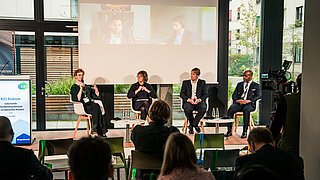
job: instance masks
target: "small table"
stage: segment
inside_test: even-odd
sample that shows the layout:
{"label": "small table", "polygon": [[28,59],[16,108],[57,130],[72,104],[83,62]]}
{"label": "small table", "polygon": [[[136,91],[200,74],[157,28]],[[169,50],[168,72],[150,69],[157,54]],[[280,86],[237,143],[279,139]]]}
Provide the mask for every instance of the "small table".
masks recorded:
{"label": "small table", "polygon": [[219,118],[215,119],[202,119],[202,122],[211,123],[215,123],[216,125],[216,133],[219,133],[219,124],[222,123],[230,123],[234,122],[234,119],[224,119]]}
{"label": "small table", "polygon": [[111,123],[118,124],[125,124],[126,126],[126,130],[125,141],[128,142],[130,141],[130,125],[134,124],[138,124],[145,123],[145,120],[137,119],[132,120],[126,119],[122,120],[111,120]]}

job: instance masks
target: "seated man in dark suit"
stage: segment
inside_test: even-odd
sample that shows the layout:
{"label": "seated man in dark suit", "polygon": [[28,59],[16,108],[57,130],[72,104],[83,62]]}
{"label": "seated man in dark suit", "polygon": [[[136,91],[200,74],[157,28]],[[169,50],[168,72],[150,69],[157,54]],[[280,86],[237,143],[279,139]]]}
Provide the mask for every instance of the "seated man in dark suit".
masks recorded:
{"label": "seated man in dark suit", "polygon": [[14,134],[10,121],[7,117],[0,116],[0,180],[19,179],[26,179],[37,178],[42,180],[51,179],[53,178],[52,172],[46,167],[42,165],[35,155],[33,151],[28,149],[17,147],[12,146],[11,144]]}
{"label": "seated man in dark suit", "polygon": [[303,162],[302,158],[292,153],[285,152],[279,149],[274,147],[274,143],[272,135],[269,129],[262,127],[257,127],[252,130],[249,135],[247,140],[251,150],[252,154],[247,155],[243,156],[237,158],[235,162],[235,177],[239,176],[238,172],[243,170],[241,169],[253,165],[260,165],[270,170],[276,174],[282,179],[299,180],[304,179]]}
{"label": "seated man in dark suit", "polygon": [[[200,73],[200,69],[198,68],[193,68],[191,72],[191,79],[189,80],[184,80],[182,84],[181,93],[180,91],[180,96],[183,100],[183,106],[184,112],[186,116],[189,121],[189,133],[192,134],[194,133],[193,128],[193,126],[198,133],[200,132],[200,127],[199,129],[198,124],[201,119],[204,115],[205,114],[207,105],[206,104],[206,100],[208,96],[208,92],[205,80],[203,80],[199,79]],[[193,115],[194,110],[198,112],[195,117],[194,119]]]}
{"label": "seated man in dark suit", "polygon": [[[260,88],[259,84],[252,81],[253,72],[250,70],[246,70],[243,74],[243,82],[238,83],[232,96],[233,102],[233,104],[229,107],[228,112],[228,118],[232,119],[235,113],[238,112],[243,112],[243,121],[244,119],[243,132],[240,138],[246,138],[247,136],[247,131],[249,123],[250,113],[251,112],[255,110],[256,106],[256,101],[260,99],[261,97]],[[232,123],[228,123],[228,131],[226,135],[227,137],[232,135]]]}

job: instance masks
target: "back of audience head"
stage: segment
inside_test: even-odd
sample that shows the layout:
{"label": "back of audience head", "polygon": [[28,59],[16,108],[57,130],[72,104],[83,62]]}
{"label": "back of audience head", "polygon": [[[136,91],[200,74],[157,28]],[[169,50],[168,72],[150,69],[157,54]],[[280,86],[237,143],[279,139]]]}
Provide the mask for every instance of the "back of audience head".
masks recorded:
{"label": "back of audience head", "polygon": [[247,139],[249,146],[250,144],[251,149],[253,152],[257,150],[261,147],[266,144],[270,144],[270,145],[274,146],[274,142],[273,137],[271,132],[268,128],[262,127],[257,127],[250,131],[249,135]]}
{"label": "back of audience head", "polygon": [[197,160],[193,144],[189,138],[185,135],[181,133],[174,133],[169,136],[169,137],[167,141],[164,154],[164,158],[161,170],[161,172],[160,176],[167,175],[171,173],[174,168],[186,168],[192,170],[197,170]]}
{"label": "back of audience head", "polygon": [[111,150],[108,144],[106,144],[103,140],[98,137],[87,137],[81,139],[77,142],[71,146],[68,156],[69,156],[69,163],[71,170],[73,176],[75,180],[87,180],[91,179],[100,180],[106,180],[108,176],[114,172],[110,171],[112,169],[111,164]]}
{"label": "back of audience head", "polygon": [[162,100],[158,100],[154,102],[149,109],[149,116],[152,121],[161,124],[166,124],[168,121],[171,115],[171,109],[167,102],[166,102]]}
{"label": "back of audience head", "polygon": [[263,165],[259,164],[251,164],[245,166],[235,174],[235,179],[238,180],[280,180],[280,176],[276,173]]}
{"label": "back of audience head", "polygon": [[11,142],[14,134],[13,131],[10,121],[7,117],[1,116],[0,117],[0,141],[4,141]]}

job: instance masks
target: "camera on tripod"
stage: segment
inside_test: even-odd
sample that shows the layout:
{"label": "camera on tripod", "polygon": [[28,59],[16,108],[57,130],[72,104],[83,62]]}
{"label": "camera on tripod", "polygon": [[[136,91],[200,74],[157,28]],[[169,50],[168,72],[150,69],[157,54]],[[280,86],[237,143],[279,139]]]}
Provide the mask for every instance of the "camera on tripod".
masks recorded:
{"label": "camera on tripod", "polygon": [[269,73],[262,73],[260,74],[261,84],[262,90],[271,90],[275,92],[277,96],[278,95],[283,95],[297,91],[296,90],[296,85],[294,81],[289,81],[287,80],[291,79],[291,73],[287,71],[290,67],[292,63],[293,62],[289,61],[286,60],[283,62],[282,69],[277,71],[271,71],[270,69]]}

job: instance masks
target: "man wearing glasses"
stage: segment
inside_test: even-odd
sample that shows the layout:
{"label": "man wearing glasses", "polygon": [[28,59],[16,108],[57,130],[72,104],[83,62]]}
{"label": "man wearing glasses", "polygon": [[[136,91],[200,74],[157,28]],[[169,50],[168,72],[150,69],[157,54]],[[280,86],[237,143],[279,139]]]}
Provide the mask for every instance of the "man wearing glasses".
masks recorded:
{"label": "man wearing glasses", "polygon": [[[228,112],[228,118],[232,119],[235,113],[238,112],[243,112],[243,118],[244,122],[243,131],[241,138],[246,138],[247,136],[247,131],[249,123],[250,113],[251,112],[255,110],[256,102],[258,100],[261,98],[260,88],[259,84],[252,81],[253,72],[250,70],[246,70],[243,74],[243,81],[238,83],[232,96],[233,102],[233,104],[229,107]],[[228,123],[228,130],[226,135],[225,136],[227,137],[232,135],[232,123]]]}

